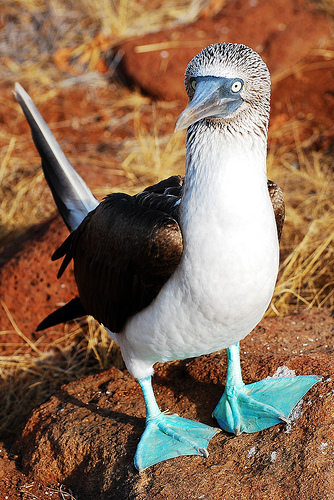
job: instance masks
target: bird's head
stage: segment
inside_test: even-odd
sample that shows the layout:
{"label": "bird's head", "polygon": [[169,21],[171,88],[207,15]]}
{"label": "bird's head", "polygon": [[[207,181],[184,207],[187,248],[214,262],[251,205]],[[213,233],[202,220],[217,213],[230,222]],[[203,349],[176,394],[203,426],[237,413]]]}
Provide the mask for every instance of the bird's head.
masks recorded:
{"label": "bird's head", "polygon": [[197,122],[204,120],[209,124],[222,125],[229,125],[234,128],[233,123],[248,123],[247,117],[256,122],[266,132],[269,118],[270,102],[270,75],[266,65],[258,54],[250,48],[240,44],[222,43],[207,47],[191,60],[185,72],[185,85],[189,100],[189,104],[179,117],[176,124],[175,130],[182,130]]}

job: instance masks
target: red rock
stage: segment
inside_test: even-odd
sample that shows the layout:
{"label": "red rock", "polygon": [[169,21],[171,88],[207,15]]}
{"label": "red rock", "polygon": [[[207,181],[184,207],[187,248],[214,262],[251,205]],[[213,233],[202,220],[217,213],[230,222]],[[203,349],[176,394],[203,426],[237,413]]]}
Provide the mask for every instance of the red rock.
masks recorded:
{"label": "red rock", "polygon": [[244,43],[259,52],[267,64],[272,75],[271,125],[268,138],[284,117],[297,119],[298,131],[291,135],[291,128],[281,132],[275,139],[275,145],[295,144],[296,138],[316,148],[331,150],[333,142],[332,119],[334,112],[334,93],[333,64],[323,48],[327,48],[330,54],[333,50],[333,40],[330,34],[333,28],[333,23],[321,13],[315,10],[315,5],[303,0],[278,0],[277,2],[239,0],[227,3],[213,18],[202,18],[192,24],[150,34],[127,41],[120,46],[123,56],[121,69],[128,80],[148,94],[162,100],[178,100],[185,106],[187,99],[183,83],[184,71],[189,61],[204,47],[212,43],[223,42]]}
{"label": "red rock", "polygon": [[[112,368],[102,373],[66,385],[46,403],[34,411],[14,449],[18,454],[23,472],[32,480],[43,484],[62,483],[72,490],[77,500],[138,499],[163,499],[178,498],[184,500],[197,498],[235,500],[263,499],[318,500],[330,499],[334,488],[334,472],[333,463],[334,445],[333,382],[329,377],[334,371],[333,342],[333,318],[328,310],[320,311],[312,310],[287,318],[266,319],[242,344],[242,363],[246,382],[250,383],[275,372],[278,366],[286,365],[298,374],[318,373],[326,378],[315,386],[304,398],[301,417],[290,427],[282,424],[258,433],[236,437],[221,432],[212,439],[209,445],[210,457],[206,460],[201,457],[181,457],[155,465],[139,475],[132,463],[137,444],[144,427],[144,404],[139,385],[129,374]],[[225,355],[220,352],[209,356],[157,366],[154,384],[157,400],[163,410],[168,409],[182,416],[215,425],[210,414],[222,393],[226,370]]]}
{"label": "red rock", "polygon": [[5,308],[9,311],[19,329],[29,338],[41,320],[54,310],[57,306],[65,303],[76,295],[76,288],[72,266],[61,281],[56,279],[59,266],[59,262],[51,262],[51,256],[59,245],[68,236],[68,231],[61,218],[57,216],[52,218],[41,224],[33,227],[24,234],[3,248],[0,254],[0,295],[2,303],[0,307],[0,316],[1,330],[13,331],[6,334],[6,343],[1,345],[1,350],[6,351],[6,344],[23,342],[16,333]]}
{"label": "red rock", "polygon": [[229,3],[216,15],[211,19],[200,19],[192,24],[151,34],[125,42],[120,48],[124,54],[122,62],[123,69],[129,80],[149,94],[164,100],[187,100],[183,83],[183,75],[188,62],[204,47],[212,43],[222,42],[243,43],[258,51],[268,65],[271,73],[274,77],[288,68],[292,68],[313,50],[329,43],[331,26],[329,21],[305,0],[278,0],[274,2],[263,0],[239,0]]}

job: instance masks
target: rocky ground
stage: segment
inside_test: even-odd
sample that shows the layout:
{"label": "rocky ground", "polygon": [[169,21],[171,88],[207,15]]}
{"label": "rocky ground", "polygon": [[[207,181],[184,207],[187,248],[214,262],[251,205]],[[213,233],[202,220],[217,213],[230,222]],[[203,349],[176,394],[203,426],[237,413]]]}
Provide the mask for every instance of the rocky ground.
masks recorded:
{"label": "rocky ground", "polygon": [[[133,466],[133,455],[144,426],[144,404],[137,382],[125,372],[113,368],[67,385],[34,411],[19,436],[0,447],[0,497],[6,499],[71,499],[82,500],[171,498],[188,499],[202,498],[209,499],[334,499],[333,458],[334,450],[333,377],[334,318],[331,310],[311,310],[284,318],[265,318],[242,344],[242,363],[245,381],[249,383],[274,374],[277,368],[284,365],[298,374],[318,374],[324,377],[305,397],[299,417],[291,426],[283,424],[256,434],[234,437],[221,432],[211,440],[208,460],[198,457],[183,457],[153,466],[139,476]],[[333,68],[325,57],[328,50],[333,51],[333,27],[323,15],[301,0],[279,0],[273,4],[262,0],[254,2],[239,0],[229,4],[212,18],[202,18],[194,24],[128,41],[120,48],[124,53],[121,70],[128,83],[138,87],[148,95],[168,100],[180,99],[180,109],[174,109],[175,119],[185,103],[183,72],[189,60],[204,46],[217,41],[242,42],[261,52],[269,67],[273,78],[272,114],[271,127],[281,126],[293,116],[305,121],[304,135],[315,148],[329,148],[333,141],[332,118],[334,114]],[[21,236],[0,252],[0,296],[27,337],[33,339],[36,324],[60,303],[72,298],[75,288],[71,271],[60,281],[55,280],[59,264],[50,262],[50,255],[67,234],[62,222],[56,216]],[[222,394],[226,372],[225,353],[216,354],[157,366],[154,382],[158,401],[162,408],[214,426],[210,414]],[[80,90],[64,93],[62,103],[76,115],[78,99],[88,107],[99,107]],[[10,341],[20,342],[5,311],[0,310],[1,330],[12,330],[1,347],[2,354],[11,354]],[[106,173],[98,169],[90,173],[95,185],[106,182]],[[84,142],[98,146],[101,142],[89,126]],[[83,142],[78,133],[71,141],[74,149]],[[107,139],[110,143],[125,131],[117,130]],[[116,176],[108,181],[114,185],[121,180]],[[42,111],[48,121],[48,105]]]}
{"label": "rocky ground", "polygon": [[[303,399],[292,425],[284,423],[258,433],[236,437],[222,431],[213,438],[209,445],[210,458],[194,457],[182,457],[155,465],[139,475],[133,465],[133,456],[145,424],[143,399],[138,383],[126,372],[113,368],[66,385],[46,402],[33,412],[21,435],[10,449],[2,448],[0,455],[1,466],[0,491],[5,491],[10,499],[33,498],[70,498],[60,496],[59,489],[63,483],[66,492],[71,491],[76,499],[94,500],[125,499],[193,499],[197,498],[235,500],[261,499],[318,500],[333,499],[334,484],[333,465],[334,446],[333,381],[334,360],[333,356],[334,318],[329,310],[318,311],[312,310],[284,318],[267,318],[242,342],[241,351],[242,366],[245,382],[250,383],[274,374],[279,367],[286,366],[298,375],[319,374],[324,379],[314,386]],[[215,422],[210,416],[222,393],[226,374],[226,360],[224,351],[192,360],[185,360],[156,366],[154,385],[158,403],[162,409],[214,426]]]}

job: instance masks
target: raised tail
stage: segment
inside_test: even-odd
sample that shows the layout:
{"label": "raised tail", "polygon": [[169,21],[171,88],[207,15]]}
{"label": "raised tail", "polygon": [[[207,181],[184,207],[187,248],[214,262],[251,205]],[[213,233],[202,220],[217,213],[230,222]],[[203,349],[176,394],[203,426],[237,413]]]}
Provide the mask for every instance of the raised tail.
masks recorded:
{"label": "raised tail", "polygon": [[42,160],[42,166],[45,177],[48,183],[59,211],[70,232],[74,231],[79,225],[89,212],[96,208],[99,203],[83,180],[73,167],[66,157],[55,138],[30,97],[19,83],[15,83],[14,95],[21,106],[31,129],[32,135],[35,145]]}

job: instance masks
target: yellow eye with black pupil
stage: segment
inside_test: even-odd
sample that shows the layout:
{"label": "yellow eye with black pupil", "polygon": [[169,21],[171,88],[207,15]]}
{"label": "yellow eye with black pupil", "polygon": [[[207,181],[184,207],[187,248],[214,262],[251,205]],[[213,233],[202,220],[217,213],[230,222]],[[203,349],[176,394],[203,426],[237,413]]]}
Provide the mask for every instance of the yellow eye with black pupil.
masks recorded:
{"label": "yellow eye with black pupil", "polygon": [[242,82],[240,81],[236,81],[232,84],[231,90],[235,93],[239,92],[242,88]]}
{"label": "yellow eye with black pupil", "polygon": [[197,84],[196,80],[192,80],[191,83],[191,87],[192,85],[193,90],[196,90],[196,86]]}

